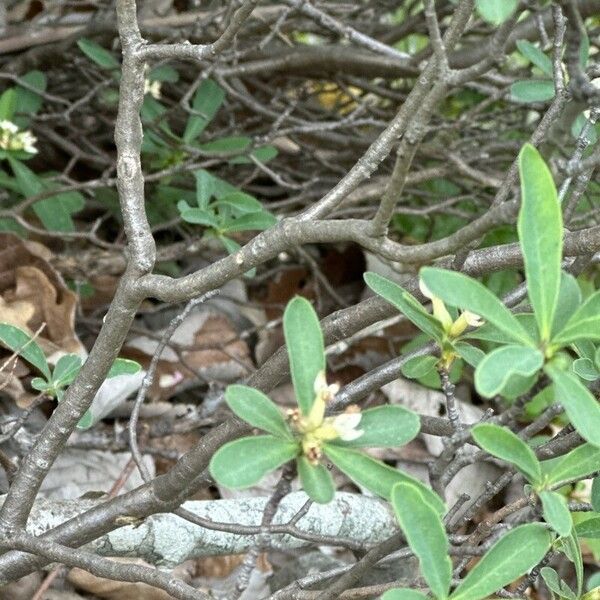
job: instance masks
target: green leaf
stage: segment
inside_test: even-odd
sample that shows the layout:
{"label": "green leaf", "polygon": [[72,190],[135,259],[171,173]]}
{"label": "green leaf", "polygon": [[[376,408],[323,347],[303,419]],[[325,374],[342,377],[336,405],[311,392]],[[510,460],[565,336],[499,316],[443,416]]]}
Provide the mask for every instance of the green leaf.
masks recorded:
{"label": "green leaf", "polygon": [[554,487],[560,483],[565,483],[575,480],[583,479],[600,469],[600,448],[590,444],[583,444],[565,455],[541,463],[543,472],[546,478],[547,485]]}
{"label": "green leaf", "polygon": [[44,191],[44,186],[42,181],[36,174],[20,161],[10,158],[8,160],[17,181],[21,194],[26,198],[40,194]]}
{"label": "green leaf", "polygon": [[518,4],[518,0],[476,0],[476,7],[479,14],[485,21],[494,25],[499,25],[512,16]]}
{"label": "green leaf", "polygon": [[446,510],[444,503],[436,494],[420,481],[399,470],[389,466],[358,451],[327,443],[324,447],[325,454],[337,468],[357,483],[365,487],[377,495],[390,500],[393,486],[401,482],[410,483],[416,486],[426,499],[428,503],[440,514],[444,514]]}
{"label": "green leaf", "polygon": [[569,600],[576,600],[576,597],[574,593],[566,583],[560,579],[556,571],[550,567],[543,567],[540,572],[548,588],[557,594],[562,598]]}
{"label": "green leaf", "polygon": [[[16,88],[16,101],[15,105],[18,113],[22,113],[22,116],[15,117],[15,123],[23,130],[29,122],[31,116],[35,115],[40,109],[43,103],[43,99],[41,95],[28,88],[18,85]],[[42,93],[45,91],[47,84],[46,76],[41,71],[33,70],[19,78],[19,82],[22,82]]]}
{"label": "green leaf", "polygon": [[268,435],[262,435],[254,437],[246,437],[227,443],[218,450],[210,461],[209,470],[215,481],[228,488],[239,489],[249,487],[259,482],[262,477],[297,456],[299,451],[299,444]]}
{"label": "green leaf", "polygon": [[430,505],[417,487],[409,483],[398,483],[393,487],[391,500],[394,511],[401,528],[405,534],[409,545],[419,560],[422,574],[432,591],[439,600],[447,597],[452,577],[452,563],[448,555],[449,544],[445,529],[437,510]]}
{"label": "green leaf", "polygon": [[[600,474],[594,478],[592,485],[591,496],[591,501],[594,511],[600,513]],[[600,463],[600,452],[599,454],[599,465]]]}
{"label": "green leaf", "polygon": [[510,88],[511,92],[511,97],[515,102],[528,103],[545,102],[551,100],[555,94],[554,84],[552,80],[524,80],[513,83]]}
{"label": "green leaf", "polygon": [[200,150],[206,153],[222,155],[233,155],[244,151],[252,144],[252,139],[244,136],[229,136],[199,145]]}
{"label": "green leaf", "polygon": [[68,354],[61,357],[57,362],[52,374],[52,383],[58,387],[63,387],[72,383],[72,382],[81,368],[82,364],[82,360],[81,357],[75,354]]}
{"label": "green leaf", "polygon": [[[509,344],[514,343],[514,337],[510,336],[490,323],[489,322],[462,335],[460,339],[472,339],[493,342],[499,344]],[[537,347],[539,341],[539,337],[535,320],[533,313],[519,313],[514,315],[527,333],[530,339],[535,341]]]}
{"label": "green leaf", "polygon": [[217,186],[216,178],[202,168],[194,173],[196,181],[196,200],[199,208],[206,210],[210,200],[215,194]]}
{"label": "green leaf", "polygon": [[29,334],[19,328],[6,323],[0,323],[0,343],[16,354],[20,356],[35,367],[45,376],[47,380],[51,380],[50,370],[43,352],[39,346]]}
{"label": "green leaf", "polygon": [[567,322],[562,330],[558,332],[554,339],[552,340],[554,344],[564,346],[579,340],[600,340],[600,289],[588,297]]}
{"label": "green leaf", "polygon": [[17,96],[14,88],[9,88],[3,92],[0,96],[0,120],[12,121],[16,107]]}
{"label": "green leaf", "polygon": [[101,67],[107,69],[120,69],[120,63],[113,54],[93,41],[86,38],[82,38],[76,42],[80,49],[88,58]]}
{"label": "green leaf", "polygon": [[407,291],[397,284],[375,273],[368,272],[364,274],[364,279],[369,288],[388,302],[394,306],[412,322],[415,326],[435,340],[439,342],[443,339],[444,335],[443,329],[441,325],[432,315],[428,313],[418,301]]}
{"label": "green leaf", "polygon": [[507,385],[514,381],[515,376],[530,377],[536,374],[543,365],[544,359],[543,355],[539,350],[529,347],[514,345],[508,345],[497,348],[485,356],[476,368],[475,375],[475,387],[480,395],[489,398],[502,393]]}
{"label": "green leaf", "polygon": [[573,361],[572,368],[573,372],[581,378],[587,381],[594,381],[600,377],[600,373],[597,369],[595,365],[590,359],[586,358],[580,358]]}
{"label": "green leaf", "polygon": [[279,437],[290,439],[291,434],[286,422],[277,406],[264,394],[258,390],[244,385],[231,385],[226,388],[225,397],[226,401],[231,410],[239,417],[251,425]]}
{"label": "green leaf", "polygon": [[302,487],[309,497],[315,502],[323,504],[329,503],[333,499],[335,492],[334,484],[331,475],[325,466],[321,465],[312,466],[305,456],[300,456],[297,460],[298,473]]}
{"label": "green leaf", "polygon": [[251,152],[249,157],[245,156],[239,156],[229,160],[229,164],[254,164],[250,157],[264,164],[274,158],[279,154],[277,148],[273,146],[264,146],[262,147],[256,148]]}
{"label": "green leaf", "polygon": [[141,365],[137,362],[133,360],[121,358],[117,358],[114,362],[109,371],[106,378],[110,378],[123,375],[132,375],[138,373],[141,369]]}
{"label": "green leaf", "polygon": [[213,206],[227,206],[234,209],[240,213],[255,213],[263,210],[261,203],[251,195],[238,191],[227,194],[213,203]]}
{"label": "green leaf", "polygon": [[220,224],[218,220],[212,212],[198,208],[188,207],[186,209],[187,203],[184,201],[180,201],[177,206],[180,211],[181,217],[184,221],[194,224],[201,225],[215,229],[220,229]]}
{"label": "green leaf", "polygon": [[70,232],[75,231],[75,225],[72,218],[73,214],[83,209],[85,204],[84,196],[76,191],[70,191],[57,194],[37,202],[33,206],[34,211],[47,230],[58,232]]}
{"label": "green leaf", "polygon": [[277,223],[276,217],[269,212],[260,210],[259,212],[248,213],[229,221],[222,225],[222,230],[228,232],[236,232],[252,230],[265,230]]}
{"label": "green leaf", "polygon": [[575,428],[584,439],[592,444],[600,447],[600,406],[592,394],[579,380],[574,374],[563,371],[548,365],[547,370],[554,383],[556,400],[562,404],[571,422]]}
{"label": "green leaf", "polygon": [[453,343],[453,347],[460,357],[472,367],[476,368],[485,356],[485,353],[480,349],[468,343],[461,341]]}
{"label": "green leaf", "polygon": [[540,491],[539,495],[543,508],[543,512],[544,518],[549,525],[562,537],[568,536],[573,528],[573,521],[565,497],[558,493],[553,491]]}
{"label": "green leaf", "polygon": [[359,438],[349,441],[336,440],[332,443],[340,446],[357,448],[362,447],[401,447],[416,437],[420,429],[420,420],[418,415],[407,409],[400,406],[381,406],[366,410],[361,412],[361,419],[358,428],[364,432]]}
{"label": "green leaf", "polygon": [[593,517],[580,522],[574,526],[578,537],[586,538],[591,539],[596,539],[600,538],[600,517]]}
{"label": "green leaf", "polygon": [[489,453],[516,466],[527,478],[531,483],[536,484],[540,483],[542,478],[541,466],[532,449],[522,440],[507,428],[492,424],[479,424],[472,428],[472,436],[479,446]]}
{"label": "green leaf", "polygon": [[225,98],[225,93],[223,89],[210,79],[206,79],[200,85],[196,91],[192,103],[192,109],[200,114],[189,116],[183,136],[183,140],[188,143],[194,140],[199,136],[214,117],[223,103]]}
{"label": "green leaf", "polygon": [[551,59],[538,48],[528,41],[523,39],[516,42],[517,47],[521,54],[527,58],[532,63],[543,71],[548,77],[553,77],[553,67]]}
{"label": "green leaf", "polygon": [[305,298],[296,297],[288,303],[283,316],[283,327],[290,364],[291,375],[297,402],[302,414],[308,415],[313,404],[315,396],[314,387],[317,376],[320,372],[324,372],[326,367],[323,336],[318,317],[311,304]]}
{"label": "green leaf", "polygon": [[30,384],[32,388],[37,390],[48,394],[53,395],[55,391],[52,383],[40,377],[35,377],[31,380]]}
{"label": "green leaf", "polygon": [[532,523],[519,526],[505,534],[500,540],[493,545],[466,576],[450,597],[451,600],[480,600],[495,592],[523,575],[540,562],[550,548],[552,538],[545,526],[539,523]]}
{"label": "green leaf", "polygon": [[583,579],[584,573],[583,560],[581,551],[581,547],[574,529],[573,529],[568,537],[560,538],[560,544],[562,544],[562,550],[565,554],[573,563],[575,567],[577,586],[576,596],[579,597],[581,594],[583,586]]}
{"label": "green leaf", "polygon": [[511,339],[532,347],[533,342],[527,332],[521,324],[496,296],[478,281],[458,272],[428,267],[420,270],[420,276],[431,292],[449,305],[468,310],[480,316],[508,335]]}
{"label": "green leaf", "polygon": [[407,589],[391,589],[384,593],[380,600],[427,600],[427,596],[421,592],[415,590]]}
{"label": "green leaf", "polygon": [[563,271],[561,277],[556,310],[554,316],[552,328],[552,336],[554,337],[564,326],[576,311],[582,303],[581,290],[575,277]]}
{"label": "green leaf", "polygon": [[436,369],[436,366],[439,360],[436,356],[415,356],[401,366],[401,372],[406,378],[417,379],[425,376],[429,373]]}
{"label": "green leaf", "polygon": [[517,226],[521,248],[523,253],[529,298],[533,307],[542,341],[549,341],[555,312],[557,306],[561,276],[562,238],[563,234],[562,215],[553,178],[545,162],[537,150],[531,144],[525,144],[519,155],[519,166],[521,181],[521,206]]}
{"label": "green leaf", "polygon": [[[68,232],[76,230],[71,215],[84,207],[84,197],[78,192],[63,192],[35,203],[32,208],[48,231],[61,231]],[[19,160],[8,159],[22,194],[26,199],[47,191],[47,184],[30,169]]]}

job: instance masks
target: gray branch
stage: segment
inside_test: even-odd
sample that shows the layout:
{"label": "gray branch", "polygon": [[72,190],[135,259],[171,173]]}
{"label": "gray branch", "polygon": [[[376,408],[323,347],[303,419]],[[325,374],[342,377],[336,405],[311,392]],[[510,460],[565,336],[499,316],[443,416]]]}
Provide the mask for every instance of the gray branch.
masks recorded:
{"label": "gray branch", "polygon": [[[198,526],[173,514],[161,513],[152,516],[140,523],[134,521],[127,526],[127,517],[120,518],[124,526],[98,538],[85,548],[106,556],[138,556],[155,565],[170,566],[180,564],[186,560],[199,557],[243,553],[256,544],[259,534],[241,534]],[[335,538],[365,548],[387,539],[398,528],[388,504],[374,497],[340,492],[331,503],[325,505],[313,504],[293,527],[309,537]],[[186,502],[183,507],[202,519],[241,530],[245,527],[259,527],[268,497],[251,497],[222,500]],[[40,499],[35,503],[29,521],[28,532],[39,535],[93,507],[98,502],[87,500],[59,501]],[[286,525],[302,509],[308,497],[302,492],[295,492],[283,498],[272,525]],[[300,548],[311,542],[283,533],[270,534],[271,547],[282,549]]]}

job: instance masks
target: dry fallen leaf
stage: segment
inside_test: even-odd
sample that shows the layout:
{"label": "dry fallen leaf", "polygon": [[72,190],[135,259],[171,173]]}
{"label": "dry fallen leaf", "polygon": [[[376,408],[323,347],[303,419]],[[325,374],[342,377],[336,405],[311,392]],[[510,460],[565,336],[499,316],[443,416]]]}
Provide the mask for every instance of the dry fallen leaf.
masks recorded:
{"label": "dry fallen leaf", "polygon": [[[143,583],[134,583],[114,581],[95,576],[79,568],[72,568],[68,575],[67,580],[78,588],[106,600],[171,600],[172,596],[163,591]],[[193,561],[189,561],[172,569],[172,576],[189,583],[192,577],[194,568]],[[110,559],[121,563],[151,566],[140,559],[117,558]]]}
{"label": "dry fallen leaf", "polygon": [[[85,357],[85,350],[74,330],[77,295],[67,288],[63,280],[48,261],[52,253],[39,243],[25,241],[10,233],[0,233],[0,322],[5,322],[20,328],[32,334],[40,329],[36,341],[51,362],[63,354],[73,352]],[[22,383],[13,382],[11,378],[22,378],[31,372],[30,366],[22,361],[18,361],[20,370],[12,370],[12,365],[4,371],[2,384],[4,385],[3,391],[24,408],[34,396],[25,392]],[[11,353],[7,350],[0,350],[0,365]]]}

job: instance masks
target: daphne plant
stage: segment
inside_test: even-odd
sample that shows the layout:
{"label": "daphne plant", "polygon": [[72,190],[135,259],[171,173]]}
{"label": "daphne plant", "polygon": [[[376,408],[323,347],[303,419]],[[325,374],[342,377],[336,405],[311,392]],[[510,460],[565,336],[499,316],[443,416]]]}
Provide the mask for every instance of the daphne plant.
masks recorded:
{"label": "daphne plant", "polygon": [[407,482],[418,488],[441,515],[446,509],[437,495],[416,479],[363,453],[358,449],[376,447],[400,447],[414,438],[420,432],[419,416],[400,406],[382,406],[362,411],[356,406],[349,406],[341,413],[329,415],[328,411],[339,389],[339,385],[327,383],[324,342],[317,315],[308,300],[298,297],[288,304],[284,313],[283,325],[297,407],[284,412],[259,390],[241,385],[230,385],[225,392],[226,403],[236,415],[265,434],[245,437],[228,443],[217,451],[210,462],[210,471],[217,483],[230,488],[244,488],[256,484],[263,476],[290,461],[295,461],[302,487],[314,502],[326,503],[332,500],[335,489],[328,466],[330,462],[355,482],[384,498],[389,499],[394,485],[399,482]]}
{"label": "daphne plant", "polygon": [[[441,363],[447,363],[454,356],[460,356],[475,367],[475,388],[482,397],[491,398],[498,395],[512,399],[527,393],[544,372],[551,380],[556,401],[561,402],[570,421],[584,439],[591,444],[600,446],[600,406],[583,381],[599,378],[596,343],[600,340],[600,290],[593,293],[584,302],[576,278],[561,269],[563,228],[561,210],[552,176],[543,159],[533,146],[526,144],[518,156],[521,181],[521,205],[517,224],[520,246],[523,257],[529,304],[515,315],[489,290],[480,282],[462,273],[431,267],[421,268],[420,277],[426,293],[432,300],[435,310],[431,315],[412,295],[395,283],[372,273],[365,274],[366,282],[373,290],[395,306],[420,329],[437,342],[441,351]],[[454,320],[442,312],[441,305],[463,310],[462,316]],[[483,340],[496,346],[486,354],[472,344],[472,340]],[[462,326],[466,324],[479,325],[471,316],[478,315],[486,324],[470,330]],[[435,365],[439,360],[431,357]]]}

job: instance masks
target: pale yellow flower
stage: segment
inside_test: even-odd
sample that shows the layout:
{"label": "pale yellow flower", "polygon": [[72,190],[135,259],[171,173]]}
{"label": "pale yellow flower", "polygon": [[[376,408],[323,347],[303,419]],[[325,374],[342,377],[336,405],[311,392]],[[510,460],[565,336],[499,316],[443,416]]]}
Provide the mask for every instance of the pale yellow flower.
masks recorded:
{"label": "pale yellow flower", "polygon": [[325,442],[340,439],[346,441],[355,440],[365,432],[356,428],[360,423],[362,415],[356,408],[350,407],[342,414],[331,417],[325,417],[326,406],[335,396],[339,390],[339,384],[327,384],[324,372],[320,372],[317,376],[314,384],[315,398],[308,416],[303,416],[297,411],[293,411],[289,414],[293,428],[300,434],[304,454],[312,464],[317,464],[322,455],[322,446]]}
{"label": "pale yellow flower", "polygon": [[484,322],[479,315],[467,310],[463,311],[454,322],[442,300],[434,295],[425,284],[422,280],[419,280],[419,287],[423,295],[432,301],[433,315],[441,324],[444,330],[450,338],[455,338],[461,335],[469,326],[474,327],[480,327]]}

